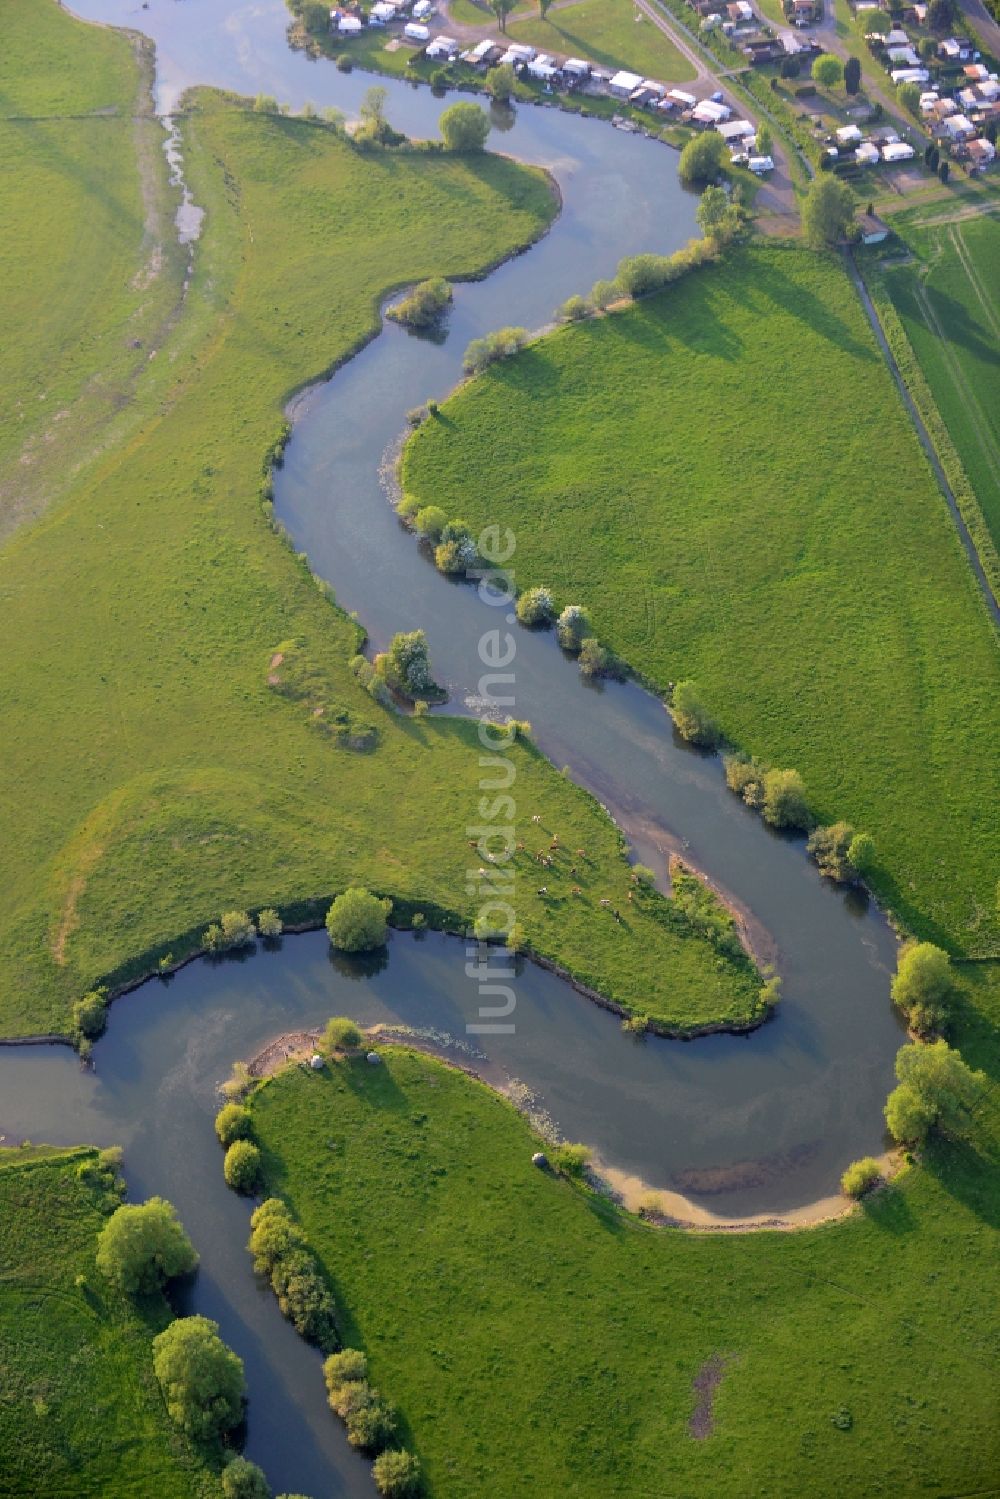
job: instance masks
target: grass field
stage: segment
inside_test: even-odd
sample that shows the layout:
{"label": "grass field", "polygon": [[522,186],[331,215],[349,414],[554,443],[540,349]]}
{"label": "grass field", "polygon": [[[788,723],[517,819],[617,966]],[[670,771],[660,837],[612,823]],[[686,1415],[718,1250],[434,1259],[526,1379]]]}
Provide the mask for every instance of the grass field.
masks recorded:
{"label": "grass field", "polygon": [[918,210],[893,217],[893,228],[917,258],[908,264],[883,270],[887,288],[976,493],[994,543],[1000,548],[1000,220],[989,213],[957,222],[924,223],[925,218],[941,219],[941,211]]}
{"label": "grass field", "polygon": [[[209,216],[186,312],[187,342],[163,350],[174,384],[148,403],[141,432],[102,459],[64,504],[6,546],[0,608],[6,660],[0,691],[5,763],[0,812],[5,861],[0,946],[0,1032],[20,1035],[67,1028],[69,1002],[98,978],[148,972],[167,951],[179,958],[222,909],[325,898],[354,881],[470,919],[478,906],[467,890],[467,826],[478,819],[478,743],[472,723],[397,718],[374,705],[347,670],[358,633],[273,535],[258,499],[262,467],[289,392],[350,353],[375,330],[378,299],[391,287],[435,273],[469,274],[536,236],[554,209],[547,179],[493,156],[461,161],[438,153],[362,154],[324,125],[256,114],[209,93],[187,124],[188,175]],[[519,795],[569,847],[588,848],[585,880],[557,863],[540,898],[533,863],[520,889],[517,913],[531,945],[614,997],[682,1027],[748,1017],[758,987],[748,967],[721,963],[712,947],[677,930],[658,897],[641,901],[619,927],[597,903],[604,897],[625,908],[629,876],[616,832],[600,809],[528,746],[516,750]],[[380,744],[365,755],[341,749],[312,713],[319,704],[374,723]],[[290,642],[309,686],[308,696],[292,700],[267,684],[273,653]]]}
{"label": "grass field", "polygon": [[221,1492],[211,1469],[170,1423],[152,1368],[151,1339],[170,1319],[166,1303],[158,1298],[138,1308],[110,1289],[95,1269],[96,1237],[104,1221],[99,1193],[78,1178],[78,1168],[96,1154],[89,1150],[38,1152],[0,1151],[0,1366],[4,1374],[0,1405],[0,1494],[30,1499],[45,1495],[91,1496],[100,1499],[209,1499]]}
{"label": "grass field", "polygon": [[[925,1163],[845,1220],[805,1232],[693,1235],[646,1226],[578,1187],[538,1172],[530,1162],[536,1143],[523,1119],[484,1086],[423,1056],[393,1049],[380,1069],[346,1062],[323,1076],[292,1068],[264,1085],[251,1102],[271,1189],[287,1199],[320,1254],[345,1313],[345,1340],[368,1352],[373,1382],[402,1408],[406,1444],[418,1450],[438,1499],[679,1495],[811,1497],[990,1493],[1000,1481],[1000,1451],[995,1420],[995,1308],[998,1291],[996,1091],[967,1143],[933,1146]],[[997,1077],[1000,974],[980,966],[964,979],[965,1016],[959,1039],[968,1058]],[[696,1378],[716,1359],[723,1363],[710,1436],[691,1437]]]}
{"label": "grass field", "polygon": [[663,32],[628,0],[578,0],[572,5],[552,8],[544,20],[535,12],[526,19],[512,17],[507,27],[510,38],[550,52],[581,57],[607,67],[626,68],[643,76],[674,82],[689,80],[695,76],[693,67]]}
{"label": "grass field", "polygon": [[142,73],[128,39],[120,32],[72,24],[53,4],[5,0],[0,68],[0,195],[5,203],[0,248],[0,346],[4,351],[0,390],[0,538],[54,500],[84,458],[104,442],[109,423],[127,429],[129,399],[179,295],[184,257],[169,233],[169,197],[161,167],[162,128],[151,118],[146,89],[150,60],[144,52]]}
{"label": "grass field", "polygon": [[822,820],[845,818],[873,832],[879,852],[875,886],[907,924],[968,953],[995,953],[999,940],[995,892],[1000,855],[998,702],[1000,675],[996,638],[950,520],[843,269],[836,261],[790,247],[756,246],[624,313],[558,331],[460,390],[444,408],[448,421],[427,423],[407,446],[404,488],[478,523],[488,518],[513,526],[521,538],[521,583],[549,582],[561,601],[590,604],[598,634],[656,682],[695,677],[731,740],[774,764],[799,768]]}

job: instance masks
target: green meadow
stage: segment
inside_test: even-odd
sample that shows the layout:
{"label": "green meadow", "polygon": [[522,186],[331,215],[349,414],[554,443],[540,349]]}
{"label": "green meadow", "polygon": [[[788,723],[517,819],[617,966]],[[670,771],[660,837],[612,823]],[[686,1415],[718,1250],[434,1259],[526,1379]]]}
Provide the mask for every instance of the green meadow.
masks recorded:
{"label": "green meadow", "polygon": [[894,216],[891,224],[915,258],[907,264],[883,267],[884,282],[974,489],[995,545],[1000,548],[1000,222],[990,213],[950,223],[923,223],[927,209]]}
{"label": "green meadow", "polygon": [[210,1467],[170,1422],[153,1372],[151,1340],[171,1319],[166,1302],[159,1296],[137,1306],[109,1286],[95,1269],[96,1240],[105,1220],[102,1190],[79,1177],[97,1159],[94,1150],[35,1151],[0,1151],[0,1367],[4,1372],[0,1409],[0,1494],[30,1499],[43,1495],[91,1496],[100,1499],[206,1499],[220,1492]]}
{"label": "green meadow", "polygon": [[691,64],[663,32],[628,0],[578,0],[574,4],[551,9],[545,18],[531,12],[526,18],[511,17],[507,30],[512,39],[554,53],[581,57],[606,67],[629,69],[645,76],[666,81],[681,82],[695,76]]}
{"label": "green meadow", "polygon": [[[321,123],[255,113],[221,94],[202,93],[184,126],[189,180],[208,216],[178,341],[161,350],[159,384],[138,387],[139,425],[86,469],[68,498],[6,544],[0,612],[6,659],[0,689],[5,768],[0,799],[5,878],[0,896],[0,1033],[67,1031],[70,1002],[100,979],[124,982],[197,948],[202,930],[226,908],[276,905],[299,919],[357,880],[399,900],[402,917],[418,907],[461,929],[479,908],[465,882],[479,861],[465,829],[480,820],[476,726],[442,719],[404,719],[375,705],[347,668],[359,634],[273,532],[260,496],[264,461],[279,432],[288,395],[354,351],[377,330],[377,305],[387,289],[434,274],[471,275],[542,233],[555,211],[548,179],[492,155],[460,160],[439,152],[362,152]],[[598,807],[527,745],[515,747],[520,798],[544,824],[522,856],[517,912],[529,945],[619,1001],[683,1030],[715,1020],[746,1021],[758,987],[749,965],[728,963],[687,931],[660,897],[642,897],[619,926],[600,900],[625,908],[631,881],[617,832]],[[535,855],[557,832],[565,850],[584,847],[588,856],[575,877],[567,853],[547,873],[548,897],[539,896]],[[337,720],[374,730],[377,745],[364,753],[341,746]],[[285,655],[283,687],[270,682],[276,654]],[[30,281],[34,262],[24,257],[18,273]],[[85,31],[61,14],[59,26]]]}
{"label": "green meadow", "polygon": [[404,489],[478,525],[488,519],[513,528],[518,537],[519,586],[550,583],[559,602],[589,605],[598,635],[656,684],[694,677],[730,741],[774,765],[798,768],[820,820],[846,819],[874,834],[879,855],[873,885],[906,925],[964,954],[994,954],[1000,942],[995,888],[1000,858],[1000,736],[997,732],[1000,668],[996,637],[951,520],[839,261],[798,248],[761,244],[729,253],[724,261],[623,312],[561,329],[462,387],[411,439],[404,458]]}
{"label": "green meadow", "polygon": [[[402,1410],[404,1443],[421,1455],[431,1497],[508,1499],[668,1494],[799,1499],[992,1492],[1000,1467],[995,1411],[997,1257],[997,1032],[1000,973],[985,965],[965,967],[959,1042],[968,1061],[988,1069],[995,1085],[966,1141],[935,1142],[922,1162],[842,1220],[802,1232],[690,1233],[645,1225],[579,1185],[539,1172],[530,1161],[538,1142],[513,1108],[478,1082],[421,1054],[386,1048],[381,1068],[346,1060],[317,1075],[294,1066],[263,1085],[251,1100],[254,1131],[263,1148],[268,1190],[286,1199],[319,1254],[342,1309],[344,1340],[368,1353],[372,1382]],[[698,1375],[720,1369],[708,1435],[692,1436]]]}

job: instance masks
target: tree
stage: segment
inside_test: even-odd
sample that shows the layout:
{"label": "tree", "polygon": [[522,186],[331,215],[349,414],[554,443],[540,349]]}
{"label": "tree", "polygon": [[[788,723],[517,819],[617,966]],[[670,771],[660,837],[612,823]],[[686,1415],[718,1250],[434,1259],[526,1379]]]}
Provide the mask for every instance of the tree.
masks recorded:
{"label": "tree", "polygon": [[560,321],[573,322],[584,319],[588,312],[588,305],[584,298],[578,294],[574,294],[565,300],[557,310],[556,315]]}
{"label": "tree", "polygon": [[255,1192],[260,1182],[261,1166],[261,1158],[259,1148],[247,1139],[238,1139],[228,1147],[224,1160],[224,1178],[229,1187],[240,1193],[251,1194]]}
{"label": "tree", "polygon": [[441,134],[447,148],[455,153],[470,153],[482,151],[490,131],[489,115],[478,105],[464,100],[452,105],[442,113],[439,122]]}
{"label": "tree", "polygon": [[[697,211],[697,220],[704,236],[720,243],[728,242],[741,226],[742,216],[739,206],[733,202],[722,187],[710,185],[702,191]],[[769,149],[769,141],[764,149]]]}
{"label": "tree", "polygon": [[948,182],[950,174],[950,163],[946,160],[941,160],[938,169],[938,175],[942,185]]}
{"label": "tree", "polygon": [[515,7],[517,0],[489,0],[490,6],[496,17],[501,32],[506,33],[507,17]]}
{"label": "tree", "polygon": [[439,277],[426,280],[418,284],[404,300],[387,310],[387,316],[408,327],[429,328],[438,324],[453,299],[452,288],[447,280]]}
{"label": "tree", "polygon": [[522,624],[547,628],[552,624],[556,616],[556,611],[551,592],[547,587],[537,586],[526,590],[519,596],[515,607],[517,618]]}
{"label": "tree", "polygon": [[773,147],[773,135],[770,127],[765,121],[758,126],[756,133],[756,150],[759,155],[769,155]]}
{"label": "tree", "polygon": [[973,1108],[981,1096],[986,1081],[984,1075],[969,1068],[958,1051],[953,1049],[942,1039],[930,1044],[916,1043],[903,1046],[896,1057],[895,1070],[900,1084],[889,1097],[886,1107],[886,1118],[891,1132],[900,1143],[920,1143],[934,1124],[949,1132],[958,1132],[964,1127]]}
{"label": "tree", "polygon": [[544,20],[552,3],[552,0],[538,0],[539,6],[539,13],[541,18]]}
{"label": "tree", "polygon": [[801,69],[801,64],[799,58],[793,55],[783,57],[780,66],[780,76],[784,79],[788,80],[796,78],[800,75]]}
{"label": "tree", "polygon": [[623,297],[623,290],[621,286],[616,280],[608,279],[600,279],[594,283],[589,296],[589,300],[595,309],[604,310]]}
{"label": "tree", "polygon": [[726,145],[721,135],[714,131],[708,131],[691,138],[682,150],[678,166],[680,180],[686,186],[701,185],[715,182],[720,174],[726,155]]}
{"label": "tree", "polygon": [[857,95],[860,89],[862,69],[860,59],[852,55],[847,60],[844,67],[844,85],[846,93],[852,96]]}
{"label": "tree", "polygon": [[675,685],[671,699],[670,711],[679,733],[689,742],[711,749],[719,742],[720,730],[704,704],[699,690],[692,680],[684,680]]}
{"label": "tree", "polygon": [[388,95],[387,89],[380,85],[372,85],[366,91],[358,108],[362,125],[373,137],[378,138],[383,132],[386,126],[385,107]]}
{"label": "tree", "polygon": [[485,80],[485,89],[488,95],[500,102],[508,102],[514,92],[516,81],[516,77],[512,64],[506,63],[488,70]]}
{"label": "tree", "polygon": [[927,24],[930,30],[940,35],[944,35],[954,29],[958,16],[958,8],[954,0],[930,0],[927,15]]}
{"label": "tree", "polygon": [[404,1448],[382,1452],[375,1460],[372,1470],[374,1481],[379,1492],[386,1499],[408,1499],[419,1492],[421,1472],[419,1460]]}
{"label": "tree", "polygon": [[362,1044],[362,1033],[354,1021],[347,1017],[333,1017],[326,1023],[320,1044],[321,1051],[328,1056],[337,1051],[354,1050]]}
{"label": "tree", "polygon": [[902,82],[898,85],[896,91],[896,97],[900,107],[913,116],[919,116],[920,110],[920,98],[921,90],[919,84]]}
{"label": "tree", "polygon": [[107,1016],[106,989],[100,988],[89,991],[73,1004],[72,1011],[74,1030],[81,1036],[89,1040],[95,1039],[102,1035],[107,1026]]}
{"label": "tree", "polygon": [[877,34],[885,37],[892,28],[893,22],[887,11],[878,10],[859,12],[856,18],[863,34]]}
{"label": "tree", "polygon": [[202,1316],[178,1318],[153,1340],[153,1365],[171,1418],[197,1440],[212,1441],[241,1421],[245,1393],[243,1362],[220,1340],[217,1323]]}
{"label": "tree", "polygon": [[387,919],[392,907],[391,900],[378,898],[362,887],[351,887],[333,901],[326,919],[326,927],[333,946],[347,952],[369,951],[383,946],[387,940]]}
{"label": "tree", "polygon": [[891,987],[892,1000],[906,1015],[913,1029],[920,1035],[940,1030],[948,1018],[949,1003],[954,991],[950,960],[946,952],[929,942],[907,944],[900,952],[896,971]]}
{"label": "tree", "polygon": [[850,861],[849,854],[855,836],[853,828],[847,823],[842,821],[830,826],[816,828],[811,834],[807,842],[807,852],[812,855],[823,875],[838,882],[850,883],[855,879],[856,871]]}
{"label": "tree", "polygon": [[233,1102],[225,1104],[216,1116],[215,1128],[220,1144],[227,1148],[238,1140],[250,1138],[252,1130],[250,1110],[238,1103]]}
{"label": "tree", "polygon": [[575,654],[580,650],[583,640],[592,634],[592,628],[588,612],[582,605],[567,605],[556,620],[556,629],[558,641],[562,649]]}
{"label": "tree", "polygon": [[143,1204],[124,1204],[114,1212],[99,1235],[96,1261],[98,1270],[123,1291],[132,1295],[151,1294],[162,1289],[166,1281],[191,1273],[198,1263],[198,1257],[171,1204],[159,1197],[153,1197]]}
{"label": "tree", "polygon": [[303,0],[298,11],[306,31],[315,36],[324,36],[328,34],[330,29],[330,7],[319,0]]}
{"label": "tree", "polygon": [[415,529],[422,535],[434,542],[440,540],[441,534],[447,523],[447,515],[441,507],[436,505],[428,505],[418,510],[414,518]]}
{"label": "tree", "polygon": [[811,72],[813,82],[818,86],[825,89],[833,89],[839,86],[844,78],[844,68],[840,58],[832,54],[820,54],[813,62]]}
{"label": "tree", "polygon": [[854,219],[854,201],[850,190],[846,184],[828,175],[822,175],[813,179],[808,188],[802,210],[802,221],[805,237],[812,247],[819,248],[836,243],[844,238]]}
{"label": "tree", "polygon": [[858,1198],[865,1194],[881,1177],[881,1168],[879,1163],[874,1157],[866,1157],[853,1162],[844,1172],[841,1178],[841,1189],[849,1197]]}
{"label": "tree", "polygon": [[222,952],[247,946],[253,942],[257,935],[257,929],[247,910],[234,910],[223,913],[219,923],[213,923],[205,932],[202,939],[204,948],[210,952]]}
{"label": "tree", "polygon": [[796,770],[769,770],[764,777],[762,813],[764,820],[774,827],[803,829],[808,827],[811,821],[802,777]]}
{"label": "tree", "polygon": [[394,636],[387,653],[380,660],[384,660],[384,673],[391,686],[411,698],[433,691],[438,690],[430,671],[428,646],[425,631],[417,629],[411,632],[399,632]]}
{"label": "tree", "polygon": [[261,937],[272,942],[282,935],[283,927],[283,922],[277,911],[273,908],[264,908],[259,913],[257,919],[257,929]]}
{"label": "tree", "polygon": [[262,1470],[255,1464],[240,1455],[232,1459],[223,1471],[221,1482],[224,1499],[271,1499],[270,1487]]}
{"label": "tree", "polygon": [[875,862],[875,843],[871,835],[864,831],[855,835],[848,852],[848,859],[858,875],[863,878],[873,870]]}

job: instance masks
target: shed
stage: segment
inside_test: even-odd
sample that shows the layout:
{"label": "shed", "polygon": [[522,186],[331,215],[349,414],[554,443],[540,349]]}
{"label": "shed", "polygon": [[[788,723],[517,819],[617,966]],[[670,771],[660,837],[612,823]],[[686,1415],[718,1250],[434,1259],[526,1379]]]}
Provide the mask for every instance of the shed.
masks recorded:
{"label": "shed", "polygon": [[862,242],[866,245],[872,245],[883,242],[888,236],[890,231],[887,224],[874,214],[863,213],[858,216],[858,222],[861,233]]}
{"label": "shed", "polygon": [[620,70],[613,75],[609,84],[609,91],[617,97],[626,98],[642,85],[642,76],[625,70]]}

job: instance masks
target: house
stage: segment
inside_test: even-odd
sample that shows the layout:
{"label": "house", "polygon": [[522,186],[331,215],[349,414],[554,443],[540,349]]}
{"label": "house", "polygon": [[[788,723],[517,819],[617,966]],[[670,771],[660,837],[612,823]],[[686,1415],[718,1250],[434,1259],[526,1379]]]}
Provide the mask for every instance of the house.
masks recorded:
{"label": "house", "polygon": [[975,63],[965,66],[962,71],[965,77],[974,83],[981,83],[986,81],[990,76],[987,67],[981,63]]}
{"label": "house", "polygon": [[403,31],[403,38],[412,43],[423,45],[430,41],[429,27],[416,22],[410,22],[405,25]]}
{"label": "house", "polygon": [[644,83],[629,95],[629,103],[635,107],[644,108],[651,107],[659,102],[660,94]]}
{"label": "house", "polygon": [[919,106],[922,113],[927,114],[933,111],[939,100],[939,96],[936,90],[930,90],[922,93],[920,97]]}
{"label": "house", "polygon": [[778,34],[778,40],[784,53],[788,55],[795,55],[804,50],[802,42],[791,31],[784,31]]}
{"label": "house", "polygon": [[880,152],[878,146],[872,142],[864,142],[856,149],[855,159],[858,164],[866,166],[872,166],[877,165],[880,159]]}
{"label": "house", "polygon": [[996,156],[996,148],[987,138],[979,138],[969,142],[965,149],[971,166],[975,169],[982,169],[992,164]]}
{"label": "house", "polygon": [[876,215],[872,213],[862,213],[857,216],[862,243],[866,245],[873,245],[883,242],[888,236],[890,232],[889,226]]}
{"label": "house", "polygon": [[891,164],[908,160],[913,158],[915,154],[914,147],[902,141],[884,146],[881,154],[884,162]]}
{"label": "house", "polygon": [[620,70],[611,77],[609,84],[609,92],[614,96],[620,98],[628,98],[635,90],[641,86],[643,81],[641,75],[629,72],[625,70]]}

